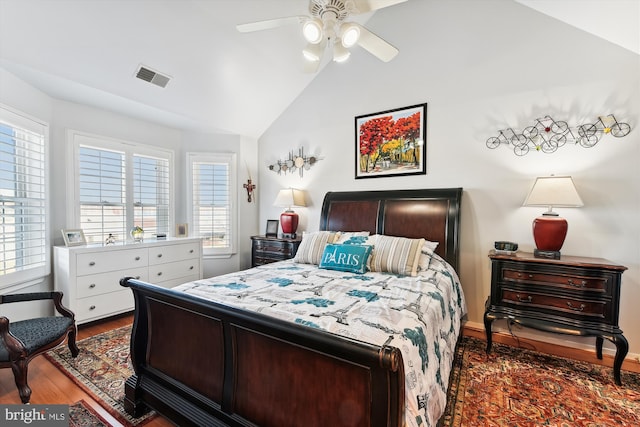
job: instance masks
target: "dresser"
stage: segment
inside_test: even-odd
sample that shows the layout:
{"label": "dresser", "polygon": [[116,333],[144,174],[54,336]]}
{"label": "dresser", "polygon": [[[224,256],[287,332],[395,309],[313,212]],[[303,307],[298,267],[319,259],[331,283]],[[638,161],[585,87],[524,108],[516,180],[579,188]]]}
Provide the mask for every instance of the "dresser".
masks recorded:
{"label": "dresser", "polygon": [[607,339],[615,344],[614,375],[616,383],[620,385],[620,369],[628,350],[628,343],[618,325],[621,276],[627,268],[604,259],[595,258],[564,256],[557,260],[537,258],[530,253],[521,252],[511,255],[499,254],[492,250],[489,255],[491,262],[491,294],[486,303],[484,321],[487,339],[487,352],[491,350],[492,338],[491,326],[494,320],[503,319],[543,331],[582,336],[596,336],[596,355],[601,360],[603,340]]}
{"label": "dresser", "polygon": [[258,236],[252,236],[252,267],[289,259],[294,257],[297,251],[301,241],[301,237],[293,238],[285,238]]}
{"label": "dresser", "polygon": [[130,289],[121,287],[118,282],[122,277],[129,276],[164,287],[172,287],[182,283],[202,278],[202,243],[200,238],[172,238],[174,239],[146,241],[139,243],[76,246],[70,247],[58,246],[54,247],[54,289],[64,293],[63,303],[75,313],[76,323],[81,324],[117,314],[133,310],[134,306],[133,294]]}

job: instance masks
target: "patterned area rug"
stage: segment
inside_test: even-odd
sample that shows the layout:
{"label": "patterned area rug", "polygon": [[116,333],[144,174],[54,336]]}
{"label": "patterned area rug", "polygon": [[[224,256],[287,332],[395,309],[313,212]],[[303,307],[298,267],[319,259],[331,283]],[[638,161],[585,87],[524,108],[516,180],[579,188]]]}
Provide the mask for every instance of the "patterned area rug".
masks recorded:
{"label": "patterned area rug", "polygon": [[129,416],[124,409],[124,385],[127,378],[133,373],[129,355],[131,325],[120,328],[87,338],[78,342],[80,353],[77,358],[73,359],[66,345],[48,352],[44,355],[55,365],[98,402],[113,416],[125,426],[138,426],[150,420],[156,414],[151,412],[137,418]]}
{"label": "patterned area rug", "polygon": [[83,400],[82,399],[69,407],[69,427],[110,427],[110,424]]}
{"label": "patterned area rug", "polygon": [[640,374],[622,371],[622,387],[615,385],[612,368],[565,359],[493,343],[491,354],[485,354],[486,342],[464,336],[457,349],[450,384],[447,409],[438,425],[444,427],[495,426],[583,426],[587,427],[614,426],[640,426]]}

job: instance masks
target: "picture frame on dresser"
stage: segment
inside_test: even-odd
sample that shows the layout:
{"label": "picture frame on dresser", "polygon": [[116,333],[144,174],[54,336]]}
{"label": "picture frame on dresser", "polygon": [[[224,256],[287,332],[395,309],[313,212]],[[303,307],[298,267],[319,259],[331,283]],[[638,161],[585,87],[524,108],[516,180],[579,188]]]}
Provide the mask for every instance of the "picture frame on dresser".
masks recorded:
{"label": "picture frame on dresser", "polygon": [[279,222],[279,220],[267,220],[266,230],[265,235],[267,237],[277,237]]}
{"label": "picture frame on dresser", "polygon": [[86,244],[86,239],[84,233],[82,229],[63,229],[61,230],[65,246],[77,246]]}

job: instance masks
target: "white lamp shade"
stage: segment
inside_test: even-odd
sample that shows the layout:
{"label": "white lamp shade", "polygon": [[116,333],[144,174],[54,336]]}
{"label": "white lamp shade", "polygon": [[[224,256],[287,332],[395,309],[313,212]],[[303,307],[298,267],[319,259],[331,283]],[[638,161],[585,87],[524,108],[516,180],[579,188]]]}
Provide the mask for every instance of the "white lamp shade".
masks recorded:
{"label": "white lamp shade", "polygon": [[318,18],[307,20],[303,25],[303,29],[302,29],[304,37],[309,43],[315,44],[319,43],[323,38],[323,32],[322,23]]}
{"label": "white lamp shade", "polygon": [[572,179],[570,176],[550,176],[548,177],[538,177],[523,204],[523,206],[546,206],[550,208],[555,207],[579,207],[583,206],[583,202],[578,194]]}
{"label": "white lamp shade", "polygon": [[280,190],[274,202],[274,206],[285,207],[289,208],[294,207],[302,207],[306,206],[304,191],[291,188]]}
{"label": "white lamp shade", "polygon": [[345,48],[349,48],[355,45],[358,41],[360,37],[360,29],[357,24],[351,23],[343,23],[340,29],[341,31],[341,40],[342,44]]}

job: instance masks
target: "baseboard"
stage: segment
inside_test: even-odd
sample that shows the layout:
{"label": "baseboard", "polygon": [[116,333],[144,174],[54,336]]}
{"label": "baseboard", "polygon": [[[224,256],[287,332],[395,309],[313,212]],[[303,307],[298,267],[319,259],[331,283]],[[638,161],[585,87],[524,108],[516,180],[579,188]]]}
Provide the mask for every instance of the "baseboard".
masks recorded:
{"label": "baseboard", "polygon": [[[525,327],[518,331],[495,328],[493,334],[493,342],[536,351],[543,353],[596,364],[613,367],[614,354],[611,350],[603,349],[603,360],[597,359],[595,352],[595,341],[592,348],[582,348],[571,346],[566,340],[558,339],[548,339],[545,335],[544,342],[524,332]],[[479,323],[471,322],[466,322],[463,327],[463,335],[472,337],[483,340],[486,340],[484,325]],[[640,373],[640,355],[628,353],[624,361],[621,369],[623,370]]]}

